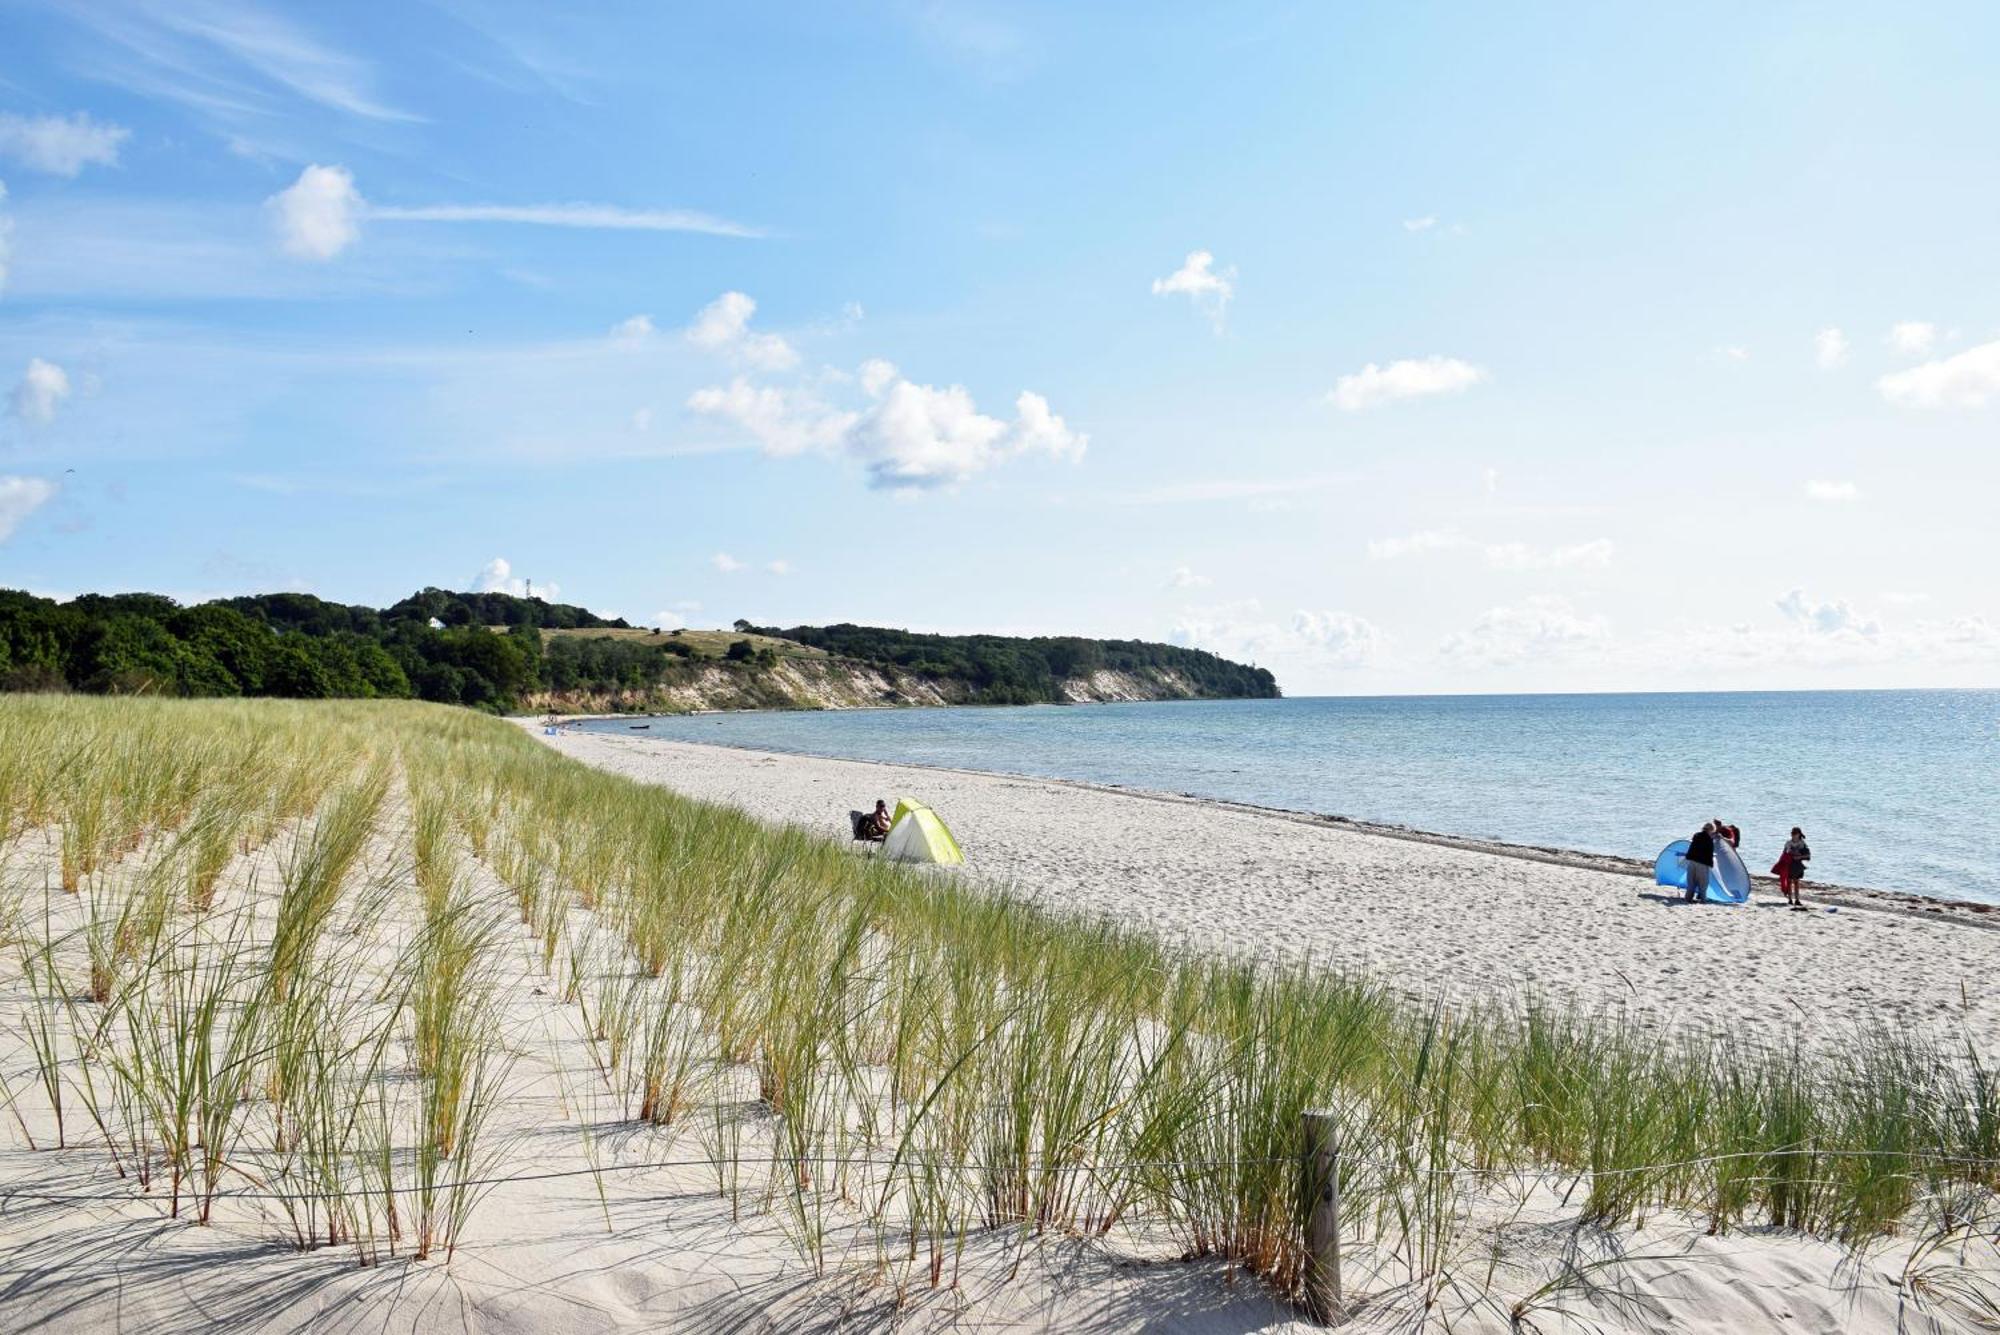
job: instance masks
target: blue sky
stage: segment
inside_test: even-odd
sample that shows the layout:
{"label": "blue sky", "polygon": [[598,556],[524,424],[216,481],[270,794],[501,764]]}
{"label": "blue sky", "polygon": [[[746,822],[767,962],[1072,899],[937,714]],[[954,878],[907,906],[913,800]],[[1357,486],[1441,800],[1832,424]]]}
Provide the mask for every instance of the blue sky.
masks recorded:
{"label": "blue sky", "polygon": [[2000,12],[1988,5],[970,5],[91,4],[0,3],[0,583],[52,594],[149,588],[187,599],[283,587],[380,604],[427,584],[535,588],[642,622],[865,621],[931,629],[1124,635],[1192,643],[1271,666],[1293,693],[2000,684],[2000,79]]}

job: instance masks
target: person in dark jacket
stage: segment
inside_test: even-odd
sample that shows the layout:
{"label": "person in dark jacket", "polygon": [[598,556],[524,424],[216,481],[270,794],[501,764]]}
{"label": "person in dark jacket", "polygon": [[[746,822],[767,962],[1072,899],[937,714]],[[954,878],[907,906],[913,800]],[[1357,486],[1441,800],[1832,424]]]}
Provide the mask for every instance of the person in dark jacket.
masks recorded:
{"label": "person in dark jacket", "polygon": [[1691,837],[1689,849],[1685,856],[1687,876],[1686,903],[1700,903],[1705,901],[1714,858],[1715,825],[1711,822],[1706,824]]}
{"label": "person in dark jacket", "polygon": [[1800,828],[1793,826],[1790,836],[1773,870],[1779,879],[1781,892],[1792,908],[1797,910],[1804,909],[1800,896],[1800,885],[1804,877],[1807,863],[1811,857],[1811,851]]}

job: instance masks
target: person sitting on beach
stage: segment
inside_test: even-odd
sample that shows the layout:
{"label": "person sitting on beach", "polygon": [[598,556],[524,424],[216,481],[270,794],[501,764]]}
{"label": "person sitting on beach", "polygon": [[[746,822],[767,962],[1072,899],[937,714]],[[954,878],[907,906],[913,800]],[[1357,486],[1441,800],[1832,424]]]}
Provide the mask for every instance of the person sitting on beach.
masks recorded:
{"label": "person sitting on beach", "polygon": [[1710,875],[1714,860],[1715,822],[1706,824],[1691,837],[1689,848],[1685,856],[1687,879],[1686,903],[1697,904],[1705,901]]}
{"label": "person sitting on beach", "polygon": [[892,817],[885,800],[878,799],[872,813],[867,819],[867,829],[877,838],[883,838],[889,833],[892,823]]}
{"label": "person sitting on beach", "polygon": [[1789,905],[1795,910],[1803,910],[1799,888],[1802,882],[1811,852],[1800,827],[1793,827],[1788,840],[1772,871],[1779,879],[1781,892]]}

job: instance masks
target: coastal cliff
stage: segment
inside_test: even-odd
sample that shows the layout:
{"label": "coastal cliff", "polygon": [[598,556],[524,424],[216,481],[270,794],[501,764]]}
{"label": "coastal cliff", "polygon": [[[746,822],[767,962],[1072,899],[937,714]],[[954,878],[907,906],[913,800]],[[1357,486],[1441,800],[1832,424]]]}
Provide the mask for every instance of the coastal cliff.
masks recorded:
{"label": "coastal cliff", "polygon": [[[697,665],[682,679],[657,681],[643,686],[535,691],[521,697],[522,710],[557,714],[670,713],[756,709],[838,710],[865,708],[963,705],[976,702],[976,688],[964,680],[928,678],[882,665],[835,658],[782,657],[766,664],[707,662]],[[1103,669],[1060,681],[1061,701],[1076,704],[1194,699],[1204,694],[1183,675],[1170,669],[1142,668],[1130,670]]]}

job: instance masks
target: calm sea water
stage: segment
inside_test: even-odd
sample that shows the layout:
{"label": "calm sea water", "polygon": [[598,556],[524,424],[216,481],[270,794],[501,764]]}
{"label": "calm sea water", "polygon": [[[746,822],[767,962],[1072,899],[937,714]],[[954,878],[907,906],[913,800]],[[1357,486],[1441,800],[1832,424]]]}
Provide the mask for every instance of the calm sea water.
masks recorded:
{"label": "calm sea water", "polygon": [[1647,858],[1717,815],[1742,827],[1744,859],[1759,873],[1771,865],[1791,825],[1803,826],[1815,853],[1811,875],[1824,881],[2000,902],[2000,691],[1936,691],[1336,698],[1050,707],[925,709],[654,718],[643,735],[619,719],[586,725],[597,731],[810,754],[1070,778],[1210,796],[1456,834]]}

